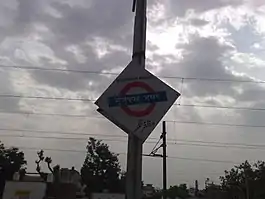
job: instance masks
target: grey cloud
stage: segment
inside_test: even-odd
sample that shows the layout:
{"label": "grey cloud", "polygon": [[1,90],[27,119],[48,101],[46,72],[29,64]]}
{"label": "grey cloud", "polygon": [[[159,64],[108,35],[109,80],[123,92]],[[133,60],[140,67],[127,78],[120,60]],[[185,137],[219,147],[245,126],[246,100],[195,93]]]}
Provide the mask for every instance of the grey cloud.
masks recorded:
{"label": "grey cloud", "polygon": [[[103,91],[103,89],[108,82],[109,84],[109,79],[99,74],[94,73],[88,74],[90,73],[76,73],[72,72],[68,73],[62,72],[52,72],[54,71],[46,72],[36,70],[32,73],[32,77],[40,84],[46,84],[50,86],[55,87],[67,89],[74,91],[83,90],[89,90],[95,92]],[[71,70],[90,71],[100,72],[101,71],[119,67],[125,67],[129,63],[130,57],[127,53],[120,51],[112,51],[101,59],[98,59],[96,55],[92,51],[84,52],[87,59],[87,62],[81,64],[76,62],[71,53],[63,51],[59,51],[55,54],[60,58],[68,57],[65,59],[68,63],[67,68]],[[88,87],[88,82],[96,82],[97,86]],[[45,61],[44,63],[41,65],[45,65]],[[52,64],[46,64],[51,65]]]}
{"label": "grey cloud", "polygon": [[146,46],[147,50],[154,51],[158,50],[160,48],[158,46],[153,44],[149,41],[148,40]]}
{"label": "grey cloud", "polygon": [[15,112],[20,110],[20,108],[18,104],[19,103],[19,99],[5,98],[1,98],[0,101],[0,111],[7,112],[13,112],[13,111]]}
{"label": "grey cloud", "polygon": [[208,21],[194,18],[190,20],[191,25],[199,27],[199,26],[203,26],[209,23]]}
{"label": "grey cloud", "polygon": [[116,2],[111,1],[93,1],[92,5],[89,9],[76,7],[77,8],[73,8],[67,5],[63,5],[58,3],[54,4],[54,7],[61,13],[63,17],[58,19],[55,19],[49,24],[54,33],[61,37],[76,43],[79,41],[84,41],[88,35],[104,36],[113,34],[114,37],[116,32],[117,33],[122,30],[122,28],[130,19],[130,14],[129,10],[126,10],[126,7],[129,7],[128,1],[122,1],[116,0]]}
{"label": "grey cloud", "polygon": [[[234,106],[240,106],[243,102],[253,103],[261,101],[265,98],[263,85],[259,84],[243,83],[238,81],[245,80],[252,80],[246,76],[235,76],[230,69],[227,69],[223,62],[227,53],[229,55],[233,49],[229,46],[219,43],[217,39],[213,37],[209,38],[202,38],[195,36],[190,43],[180,47],[184,48],[184,54],[183,59],[179,62],[174,61],[174,57],[168,56],[161,57],[158,55],[154,56],[155,60],[165,67],[162,70],[160,76],[171,76],[184,77],[183,85],[178,87],[182,93],[181,103],[185,104],[190,103],[190,99],[197,97],[204,101],[204,104],[213,105],[223,105],[217,99],[218,96],[224,96],[235,101]],[[206,81],[208,79],[233,80],[231,81]],[[199,79],[185,79],[185,77],[197,78]],[[173,62],[171,63],[167,63],[167,58]],[[179,79],[175,79],[175,81],[180,81]],[[227,103],[225,100],[223,103]]]}
{"label": "grey cloud", "polygon": [[259,104],[259,103],[264,101],[265,97],[265,89],[263,85],[261,84],[259,84],[253,83],[243,84],[242,89],[243,91],[240,93],[238,93],[237,98],[238,101],[250,102],[254,102]]}
{"label": "grey cloud", "polygon": [[[44,15],[41,5],[38,1],[31,2],[31,0],[19,2],[17,23],[27,31],[35,31],[29,27],[36,22],[44,24],[51,31],[53,36],[48,38],[42,38],[43,43],[54,51],[55,55],[62,60],[67,61],[67,69],[99,71],[111,69],[123,65],[125,66],[130,60],[130,56],[128,53],[118,50],[111,50],[109,54],[100,59],[98,58],[94,51],[93,46],[88,46],[83,43],[88,41],[92,41],[95,36],[105,38],[109,41],[117,45],[128,47],[132,41],[132,36],[131,28],[133,16],[131,12],[130,2],[118,0],[114,1],[93,1],[89,9],[81,7],[71,7],[70,5],[59,2],[52,2],[50,5],[62,15],[62,18],[54,18],[50,16]],[[93,80],[101,81],[105,79],[97,75],[88,77],[84,75],[79,75],[79,77],[74,75],[43,73],[37,71],[33,73],[33,77],[40,83],[72,90],[78,90],[87,89],[87,82]],[[88,62],[79,64],[71,52],[66,51],[66,48],[71,45],[75,45],[81,48],[82,51]],[[41,58],[40,65],[52,67],[59,67],[51,62],[52,61],[46,58]],[[17,60],[17,63],[22,63],[24,64],[22,60]],[[30,13],[29,9],[31,9],[35,11]]]}
{"label": "grey cloud", "polygon": [[18,4],[16,10],[12,12],[9,12],[13,14],[13,20],[11,24],[11,25],[6,28],[6,33],[7,31],[6,37],[16,36],[20,36],[22,35],[27,36],[32,30],[32,26],[34,22],[38,22],[41,15],[42,16],[43,15],[42,8],[44,5],[39,1],[26,0],[24,1],[18,1],[17,4]]}
{"label": "grey cloud", "polygon": [[[44,43],[52,49],[57,57],[68,62],[67,68],[71,69],[92,70],[101,70],[114,68],[118,66],[126,65],[130,59],[130,55],[120,51],[113,51],[102,59],[98,59],[95,54],[92,47],[88,47],[81,43],[93,38],[93,36],[100,36],[123,46],[128,47],[132,40],[131,35],[132,15],[130,12],[130,2],[117,0],[113,2],[97,1],[93,1],[89,10],[81,7],[72,7],[57,1],[50,4],[55,9],[62,15],[62,19],[44,15],[40,2],[31,3],[31,0],[20,2],[18,9],[18,13],[17,23],[21,24],[25,24],[25,27],[35,22],[40,22],[46,25],[53,34],[53,38],[43,38]],[[170,69],[166,68],[164,72],[171,76],[174,74],[189,77],[218,78],[231,79],[237,78],[224,68],[221,60],[224,53],[231,50],[229,46],[220,45],[215,38],[194,38],[189,45],[182,46],[186,53],[181,63],[172,63]],[[97,75],[91,76],[80,74],[71,74],[45,73],[37,71],[32,74],[38,83],[45,84],[55,87],[73,90],[75,91],[79,90],[90,89],[95,92],[104,88],[109,79]],[[235,95],[234,90],[230,87],[223,84],[219,84],[214,86],[206,82],[198,85],[196,82],[185,82],[187,88],[184,92],[186,97],[199,96],[210,96],[220,94],[231,96]],[[182,10],[193,8],[197,11],[204,11],[222,6],[231,5],[239,1],[225,2],[221,1],[213,2],[197,2],[191,1],[178,1],[178,7]],[[72,44],[79,46],[87,58],[87,63],[80,64],[75,59],[72,53],[67,52],[65,48]],[[41,65],[56,67],[49,60],[42,58]],[[90,80],[100,82],[96,87],[90,88],[87,85]],[[158,57],[154,57],[160,61],[158,62],[168,64],[166,58]],[[192,23],[203,25],[203,21],[193,19]],[[29,12],[29,9],[35,9],[34,12]]]}
{"label": "grey cloud", "polygon": [[[225,67],[222,63],[222,59],[224,54],[229,51],[232,50],[231,47],[219,44],[216,38],[212,37],[208,38],[202,38],[195,36],[190,43],[180,47],[184,48],[184,52],[183,59],[179,63],[175,62],[171,63],[169,68],[165,67],[162,73],[168,76],[192,77],[196,77],[210,79],[218,78],[225,79],[233,79],[237,78],[230,73]],[[197,83],[199,82],[186,80],[184,78],[184,82],[187,87],[183,92],[185,92],[185,97],[200,96],[214,95],[221,94],[231,94],[231,89],[223,89],[226,87],[222,84],[217,84],[213,86],[207,82],[203,82]]]}
{"label": "grey cloud", "polygon": [[[92,2],[89,8],[76,7],[72,7],[66,4],[63,4],[58,2],[51,4],[62,16],[62,18],[54,19],[47,22],[50,28],[55,34],[59,36],[57,39],[61,39],[67,41],[65,42],[79,43],[80,41],[84,41],[94,36],[106,38],[120,44],[124,45],[128,47],[132,40],[132,28],[134,16],[134,13],[131,12],[131,1],[116,0],[110,1],[100,0],[92,1]],[[157,0],[153,1],[149,1],[147,6],[151,6],[157,3]]]}
{"label": "grey cloud", "polygon": [[[45,3],[33,0],[19,1],[18,13],[13,13],[17,17],[11,29],[6,30],[9,34],[1,32],[3,36],[21,36],[34,33],[33,24],[38,23],[48,26],[50,33],[49,37],[41,34],[41,42],[50,47],[58,58],[67,61],[66,69],[71,69],[101,71],[126,66],[130,59],[130,53],[112,49],[110,53],[100,59],[96,55],[92,47],[85,45],[85,41],[92,41],[94,36],[101,37],[117,45],[129,49],[132,41],[132,33],[133,15],[130,10],[132,1],[116,0],[112,1],[100,0],[93,0],[91,8],[87,10],[79,6],[74,7],[60,2],[45,1],[62,15],[62,18],[55,18],[44,13]],[[176,76],[229,79],[237,80],[242,78],[232,75],[231,71],[227,70],[222,62],[226,53],[230,52],[231,47],[219,44],[216,38],[205,38],[193,37],[188,45],[176,47],[184,49],[184,58],[178,63],[172,55],[165,56],[155,55],[147,68],[156,69],[152,61],[161,64],[163,69],[159,76]],[[105,76],[69,73],[60,73],[36,71],[31,74],[38,84],[50,86],[63,95],[63,91],[89,91],[93,94],[102,92],[114,77],[109,78]],[[219,94],[235,98],[240,103],[244,101],[256,101],[255,96],[258,92],[260,99],[264,99],[263,89],[258,86],[248,86],[238,83],[234,85],[223,83],[188,81],[183,81],[187,87],[183,88],[183,97],[180,102],[185,103],[185,98],[215,96]],[[22,127],[35,129],[44,128],[50,130],[54,128],[61,129],[70,127],[82,131],[86,130],[93,133],[116,133],[121,136],[120,130],[106,122],[95,122],[91,120],[85,125],[73,120],[62,120],[53,126],[49,125],[52,119],[48,120],[34,118],[26,121],[20,120]],[[197,0],[171,0],[173,15],[183,16],[188,9],[194,9],[196,13],[228,5],[236,5],[237,1],[229,1]],[[177,126],[179,134],[177,138],[204,139],[212,140],[222,138],[226,141],[231,138],[230,131],[226,133],[218,128],[206,128],[188,125]],[[60,103],[35,101],[27,101],[28,106],[41,112],[48,112],[77,113],[84,112],[92,115],[91,106],[87,105],[74,103],[70,105]],[[173,119],[202,121],[201,113],[208,113],[208,110],[187,109],[183,107],[175,107],[171,113]],[[70,45],[75,45],[79,47],[87,59],[87,63],[79,63],[71,52],[65,50]],[[239,117],[246,122],[262,122],[263,115],[246,115],[242,112]],[[60,65],[52,63],[52,60],[42,57],[39,64],[44,67],[59,67]],[[11,85],[6,74],[2,74],[3,85],[0,90],[7,92],[14,92],[13,88],[4,87],[4,84]],[[5,105],[13,100],[8,100],[4,103],[0,102],[0,106],[9,110],[16,109],[17,101],[13,104]],[[227,119],[226,114],[222,115],[216,111],[216,116],[209,118],[209,121]],[[170,84],[181,91],[181,84],[179,79],[177,85],[175,79],[166,79]],[[145,175],[146,180],[151,179],[151,182],[160,180],[160,177],[150,177],[155,170]],[[54,142],[47,147],[66,147],[65,142]],[[0,53],[2,55],[12,57],[15,48]],[[192,155],[195,150],[186,148],[179,153]],[[242,86],[243,93],[238,94],[232,86]],[[45,146],[45,141],[34,142],[36,147]],[[12,58],[14,62],[21,64],[31,64],[24,61]],[[155,51],[158,47],[147,44],[150,50]],[[203,25],[202,21],[195,21],[191,21],[191,23]],[[91,86],[87,85],[89,80],[93,80],[95,84]],[[261,102],[255,106],[262,107],[265,105]],[[212,131],[216,131],[220,136],[213,135]],[[215,100],[205,102],[215,104]],[[239,136],[234,136],[235,143]],[[64,159],[59,161],[68,164]],[[183,169],[188,165],[184,162]],[[14,119],[14,125],[19,121]],[[161,132],[155,132],[157,137]],[[232,130],[235,134],[239,130]],[[175,154],[174,148],[170,151]],[[198,150],[197,156],[202,151]],[[46,95],[50,91],[44,91]],[[118,150],[126,150],[118,147]],[[214,155],[211,151],[208,155]],[[255,120],[258,116],[260,120]],[[194,178],[189,175],[189,179]],[[171,132],[170,136],[174,138]]]}
{"label": "grey cloud", "polygon": [[171,11],[172,15],[179,16],[184,16],[188,10],[193,10],[197,13],[205,12],[206,11],[223,7],[228,6],[234,6],[242,4],[244,2],[241,0],[231,0],[229,1],[223,0],[181,0],[168,0],[169,10]]}
{"label": "grey cloud", "polygon": [[[265,123],[264,112],[262,109],[264,109],[265,105],[265,101],[262,99],[260,99],[260,101],[254,103],[251,107],[255,109],[260,109],[262,110],[254,111],[246,111],[242,114],[244,114],[244,118],[243,119],[244,123],[255,125],[263,125]],[[263,131],[263,129],[260,129],[258,130]],[[260,96],[257,96],[257,100],[259,97]]]}
{"label": "grey cloud", "polygon": [[6,27],[10,26],[10,25],[15,17],[13,14],[13,13],[16,8],[16,0],[12,0],[7,2],[4,1],[0,2],[0,17],[1,15],[0,23],[0,27]]}
{"label": "grey cloud", "polygon": [[66,89],[74,91],[89,89],[89,81],[96,78],[92,78],[92,75],[89,74],[73,73],[68,74],[64,72],[49,72],[35,71],[32,76],[39,84],[45,84],[54,87]]}
{"label": "grey cloud", "polygon": [[[210,79],[225,79],[234,81],[243,80],[252,80],[246,76],[244,77],[234,76],[230,70],[226,69],[222,61],[227,53],[233,52],[231,47],[219,44],[216,38],[205,38],[195,37],[188,45],[181,46],[186,52],[183,58],[180,62],[174,61],[174,57],[168,55],[168,58],[174,63],[168,64],[165,56],[161,58],[157,54],[154,58],[165,67],[160,75],[165,76],[195,77]],[[235,82],[220,82],[192,80],[184,80],[183,89],[181,89],[182,97],[177,103],[184,104],[195,103],[190,100],[196,96],[201,99],[208,97],[203,103],[204,105],[223,106],[227,103],[227,106],[245,107],[249,104],[256,108],[264,108],[264,88],[263,84]],[[174,118],[178,118],[185,121],[201,121],[221,123],[235,124],[264,125],[264,111],[244,111],[224,109],[206,109],[179,107],[176,110]],[[216,139],[216,134],[224,135],[224,140],[225,136],[231,133],[229,136],[230,141],[233,139],[238,142],[247,143],[257,143],[257,137],[261,140],[264,138],[261,128],[241,128],[229,127],[193,126],[183,127],[179,128],[185,132],[191,132],[195,135],[189,138],[192,139],[197,136],[202,140],[210,138],[213,140]],[[225,100],[219,104],[221,99],[217,100],[219,94],[231,98],[236,101],[228,104]],[[208,136],[201,135],[202,131],[210,134],[211,130],[215,133]],[[250,155],[239,155],[244,158],[253,157]],[[185,153],[193,151],[190,149],[185,149]],[[195,134],[200,132],[200,136]],[[185,138],[189,137],[185,133]],[[175,81],[180,81],[176,79]]]}
{"label": "grey cloud", "polygon": [[181,64],[185,71],[187,76],[195,77],[195,76],[207,78],[213,77],[217,78],[218,77],[222,77],[226,76],[231,77],[225,70],[222,64],[221,59],[224,53],[229,50],[232,50],[231,47],[219,44],[217,39],[213,37],[205,38],[201,38],[195,37],[190,43],[184,46],[185,50],[184,54],[184,58]]}
{"label": "grey cloud", "polygon": [[19,1],[18,7],[17,10],[18,10],[16,20],[16,24],[25,25],[26,25],[30,24],[36,20],[35,18],[34,20],[35,15],[40,11],[41,7],[40,6],[40,2],[38,1],[26,0],[24,1]]}
{"label": "grey cloud", "polygon": [[[17,12],[13,27],[8,30],[11,34],[8,36],[22,36],[19,34],[30,34],[35,32],[33,26],[37,23],[45,25],[51,33],[49,37],[41,33],[42,42],[54,51],[55,56],[68,62],[66,66],[69,69],[86,70],[101,71],[127,65],[131,58],[126,52],[111,49],[109,54],[100,59],[96,55],[92,46],[88,46],[83,43],[93,40],[95,36],[104,38],[113,43],[128,48],[132,42],[132,37],[133,13],[131,13],[131,2],[119,0],[109,1],[100,0],[88,2],[89,6],[79,7],[81,6],[72,6],[61,1],[50,1],[44,2],[28,0],[18,2]],[[42,84],[73,90],[80,90],[87,89],[87,83],[92,80],[100,81],[103,85],[105,79],[97,75],[88,77],[84,75],[49,73],[36,71],[31,74],[36,81]],[[71,45],[75,45],[81,48],[88,62],[82,64],[78,63],[73,54],[65,49]],[[58,67],[58,65],[53,63],[49,58],[44,57],[40,59],[39,64],[46,67]],[[45,13],[45,9],[49,6],[54,8],[62,17],[56,18]],[[28,65],[32,64],[22,59],[12,58],[17,64]],[[158,1],[149,1],[149,6],[153,5]]]}
{"label": "grey cloud", "polygon": [[[245,110],[237,111],[234,113],[240,115],[239,121],[235,122],[229,122],[232,123],[248,125],[249,125],[249,127],[233,128],[232,129],[238,138],[238,142],[253,144],[263,144],[265,137],[264,132],[264,128],[261,126],[264,126],[265,121],[264,116],[264,110],[265,105],[264,101],[260,101],[256,102],[253,102],[251,107],[261,110],[254,110],[256,111],[250,110]],[[256,156],[261,153],[263,153],[263,151],[256,150]],[[247,157],[251,157],[253,156],[249,156]]]}
{"label": "grey cloud", "polygon": [[[8,71],[4,70],[0,70],[0,94],[13,94],[12,79],[11,81],[10,77],[11,79],[10,74]],[[15,111],[19,110],[19,104],[18,106],[19,99],[13,98],[0,98],[0,111]]]}
{"label": "grey cloud", "polygon": [[248,53],[255,51],[250,47],[254,45],[253,44],[261,42],[263,38],[258,34],[257,33],[254,27],[256,22],[255,21],[255,20],[251,18],[247,18],[246,21],[246,25],[238,30],[235,29],[235,28],[228,24],[226,26],[229,31],[231,34],[230,38],[231,38],[234,44],[237,48],[239,52]]}

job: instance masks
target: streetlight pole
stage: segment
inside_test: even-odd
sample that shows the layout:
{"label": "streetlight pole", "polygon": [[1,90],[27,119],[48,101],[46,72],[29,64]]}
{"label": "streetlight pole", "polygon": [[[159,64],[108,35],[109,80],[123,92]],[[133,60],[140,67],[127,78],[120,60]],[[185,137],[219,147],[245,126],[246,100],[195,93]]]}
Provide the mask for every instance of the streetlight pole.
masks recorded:
{"label": "streetlight pole", "polygon": [[[162,126],[162,135],[161,133],[160,139],[154,148],[149,155],[143,154],[143,156],[154,157],[164,158],[163,159],[163,189],[162,196],[163,194],[163,199],[166,199],[167,183],[167,152],[166,147],[167,149],[166,138],[166,123],[167,122],[163,121]],[[163,154],[156,154],[156,153],[162,146],[163,152]],[[159,146],[157,148],[157,145],[161,139],[163,143]]]}

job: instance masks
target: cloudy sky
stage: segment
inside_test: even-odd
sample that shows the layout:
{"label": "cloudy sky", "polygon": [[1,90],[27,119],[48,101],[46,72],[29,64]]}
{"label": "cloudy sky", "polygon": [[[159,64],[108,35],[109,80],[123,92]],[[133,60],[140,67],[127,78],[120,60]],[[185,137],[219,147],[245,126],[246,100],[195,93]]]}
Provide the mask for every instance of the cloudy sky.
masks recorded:
{"label": "cloudy sky", "polygon": [[[34,171],[35,167],[36,151],[41,148],[46,149],[45,153],[53,158],[55,164],[61,164],[64,168],[73,166],[80,168],[84,160],[86,141],[89,136],[95,135],[110,145],[112,151],[119,153],[122,166],[126,166],[126,134],[95,112],[93,101],[103,92],[116,76],[129,62],[131,58],[133,14],[131,10],[131,0],[0,0],[0,139],[8,146],[18,146],[25,152],[28,163],[28,171]],[[265,27],[265,4],[263,0],[148,0],[148,23],[146,68],[183,94],[164,119],[168,121],[168,178],[169,184],[187,183],[191,186],[196,178],[202,186],[208,176],[216,182],[224,170],[247,159],[253,161],[264,159],[265,139],[264,129],[265,115],[265,86],[263,82],[265,73]],[[144,182],[162,186],[162,160],[153,158],[144,158],[143,176]],[[144,146],[145,153],[149,153],[161,132],[160,124]],[[69,100],[71,99],[88,99],[86,100]]]}

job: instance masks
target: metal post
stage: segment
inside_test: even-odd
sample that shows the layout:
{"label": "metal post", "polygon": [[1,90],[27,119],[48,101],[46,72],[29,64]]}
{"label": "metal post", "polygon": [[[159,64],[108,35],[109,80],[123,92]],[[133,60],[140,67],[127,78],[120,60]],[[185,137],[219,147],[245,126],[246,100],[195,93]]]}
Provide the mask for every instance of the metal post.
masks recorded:
{"label": "metal post", "polygon": [[142,143],[137,137],[133,135],[129,135],[128,144],[127,166],[126,180],[126,198],[129,199],[140,199],[142,195],[142,187],[141,183],[142,181]]}
{"label": "metal post", "polygon": [[[130,133],[128,143],[127,167],[126,182],[126,199],[142,199],[142,152],[143,142],[134,135]],[[132,57],[134,61],[138,61],[138,66],[145,68],[145,60],[146,38],[146,9],[147,3],[146,5],[146,0],[133,0],[134,4],[136,7],[136,11],[134,29],[133,53]]]}
{"label": "metal post", "polygon": [[146,0],[135,0],[136,5],[136,11],[134,27],[133,49],[133,53],[132,58],[134,59],[138,59],[139,62],[142,67],[145,67],[145,60],[146,40],[146,30],[147,20],[146,16],[147,2]]}
{"label": "metal post", "polygon": [[163,143],[163,199],[166,199],[167,183],[167,155],[166,146],[167,148],[166,139],[166,123],[167,122],[163,121],[162,131]]}

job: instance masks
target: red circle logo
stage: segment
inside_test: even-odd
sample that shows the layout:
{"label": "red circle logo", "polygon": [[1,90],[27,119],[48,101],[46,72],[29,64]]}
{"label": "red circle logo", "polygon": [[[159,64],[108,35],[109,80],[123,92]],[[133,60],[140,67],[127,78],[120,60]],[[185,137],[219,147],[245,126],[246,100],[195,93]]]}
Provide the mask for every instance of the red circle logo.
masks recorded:
{"label": "red circle logo", "polygon": [[[153,111],[155,107],[155,103],[151,103],[148,107],[143,110],[133,110],[127,106],[123,106],[121,107],[123,111],[124,111],[129,115],[137,117],[142,117],[148,115]],[[153,93],[154,91],[150,86],[143,82],[133,82],[128,84],[121,90],[120,94],[121,96],[125,96],[132,88],[141,88],[147,91],[148,92]]]}

